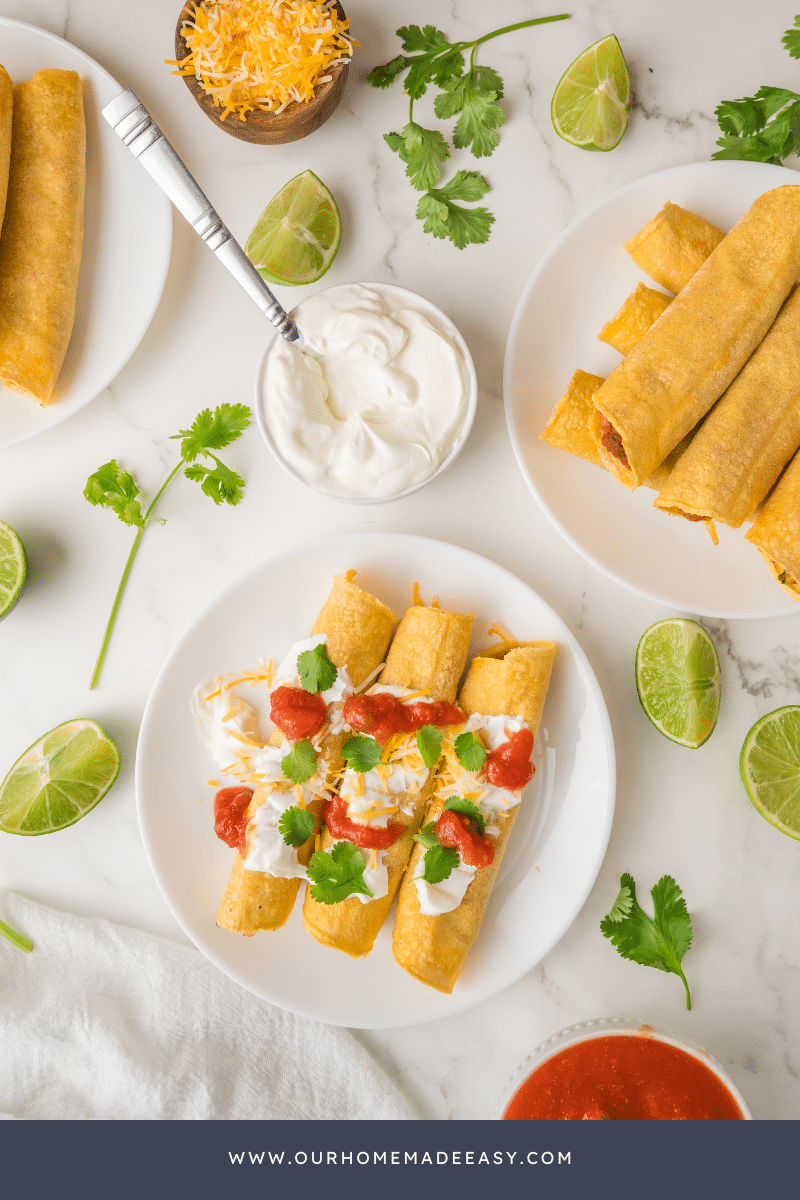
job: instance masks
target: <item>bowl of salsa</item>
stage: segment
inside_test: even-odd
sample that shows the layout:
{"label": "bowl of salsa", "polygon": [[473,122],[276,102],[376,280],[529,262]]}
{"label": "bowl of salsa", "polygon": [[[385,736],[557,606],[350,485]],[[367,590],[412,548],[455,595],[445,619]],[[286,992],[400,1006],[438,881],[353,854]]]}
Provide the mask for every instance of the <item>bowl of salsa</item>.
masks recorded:
{"label": "bowl of salsa", "polygon": [[500,1116],[502,1120],[753,1120],[735,1084],[709,1054],[682,1036],[623,1018],[602,1018],[573,1025],[544,1041],[524,1059],[507,1085]]}

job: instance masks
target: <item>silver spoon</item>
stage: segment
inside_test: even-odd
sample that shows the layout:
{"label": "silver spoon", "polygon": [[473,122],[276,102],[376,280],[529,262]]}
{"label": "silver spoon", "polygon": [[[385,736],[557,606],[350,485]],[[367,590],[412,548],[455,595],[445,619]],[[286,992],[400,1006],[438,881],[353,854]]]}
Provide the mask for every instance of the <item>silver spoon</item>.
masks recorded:
{"label": "silver spoon", "polygon": [[143,165],[176,207],[242,286],[281,335],[290,342],[300,342],[300,332],[224,224],[182,161],[152,119],[132,90],[126,89],[102,109],[102,114],[131,152]]}

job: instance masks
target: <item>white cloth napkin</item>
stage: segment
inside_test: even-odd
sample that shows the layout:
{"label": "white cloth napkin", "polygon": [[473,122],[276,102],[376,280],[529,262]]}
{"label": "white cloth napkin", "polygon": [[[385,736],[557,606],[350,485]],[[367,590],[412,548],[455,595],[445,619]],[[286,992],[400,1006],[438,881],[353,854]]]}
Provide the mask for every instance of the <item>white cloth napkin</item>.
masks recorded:
{"label": "white cloth napkin", "polygon": [[0,937],[0,1116],[35,1119],[403,1119],[415,1115],[384,1073],[346,1030],[303,1019],[259,1000],[227,978],[194,949],[104,920],[73,917],[8,893],[0,895],[0,918],[36,943],[34,952],[26,954]]}

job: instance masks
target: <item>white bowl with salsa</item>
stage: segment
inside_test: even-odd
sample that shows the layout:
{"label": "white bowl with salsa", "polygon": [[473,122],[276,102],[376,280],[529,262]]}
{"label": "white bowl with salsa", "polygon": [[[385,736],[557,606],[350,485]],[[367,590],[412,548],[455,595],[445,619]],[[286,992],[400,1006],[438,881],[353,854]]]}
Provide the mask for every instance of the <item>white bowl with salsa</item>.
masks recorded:
{"label": "white bowl with salsa", "polygon": [[753,1120],[740,1092],[719,1064],[705,1051],[683,1036],[624,1018],[601,1018],[573,1025],[547,1039],[526,1056],[508,1083],[499,1116],[505,1120]]}

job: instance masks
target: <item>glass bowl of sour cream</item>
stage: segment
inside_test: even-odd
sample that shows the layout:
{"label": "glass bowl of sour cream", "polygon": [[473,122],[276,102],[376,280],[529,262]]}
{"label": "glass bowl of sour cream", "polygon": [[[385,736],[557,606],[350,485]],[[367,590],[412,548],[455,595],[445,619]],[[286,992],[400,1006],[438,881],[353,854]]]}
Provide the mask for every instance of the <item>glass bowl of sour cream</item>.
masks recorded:
{"label": "glass bowl of sour cream", "polygon": [[477,375],[465,340],[447,316],[426,299],[397,285],[380,283],[341,284],[307,297],[290,312],[302,333],[302,349],[274,334],[264,350],[255,379],[255,409],[260,432],[277,461],[291,476],[324,495],[354,503],[374,503],[402,498],[438,477],[458,456],[469,435],[477,405]]}
{"label": "glass bowl of sour cream", "polygon": [[503,1120],[753,1120],[743,1097],[721,1066],[704,1050],[684,1036],[626,1018],[601,1018],[577,1023],[548,1038],[527,1055],[507,1083],[499,1115]]}

